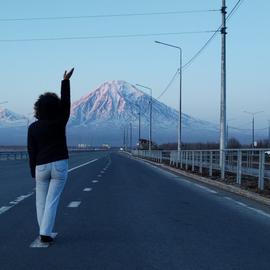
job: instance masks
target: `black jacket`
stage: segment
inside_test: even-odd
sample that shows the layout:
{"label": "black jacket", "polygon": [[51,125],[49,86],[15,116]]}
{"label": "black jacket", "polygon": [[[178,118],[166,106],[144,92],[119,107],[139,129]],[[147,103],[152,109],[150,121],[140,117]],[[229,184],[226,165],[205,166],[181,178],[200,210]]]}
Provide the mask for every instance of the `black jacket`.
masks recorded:
{"label": "black jacket", "polygon": [[61,110],[60,115],[56,115],[54,120],[39,120],[31,124],[28,129],[28,145],[29,163],[32,177],[35,177],[35,169],[36,165],[44,164],[68,158],[68,152],[66,140],[65,128],[69,118],[70,114],[70,84],[69,80],[63,80],[61,86]]}

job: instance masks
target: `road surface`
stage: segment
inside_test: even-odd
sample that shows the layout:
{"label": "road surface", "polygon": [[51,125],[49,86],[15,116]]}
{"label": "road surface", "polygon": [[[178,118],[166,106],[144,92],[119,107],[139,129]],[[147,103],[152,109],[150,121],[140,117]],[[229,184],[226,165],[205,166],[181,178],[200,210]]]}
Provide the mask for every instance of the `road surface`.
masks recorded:
{"label": "road surface", "polygon": [[268,208],[259,204],[226,192],[199,184],[182,177],[134,159],[128,155],[109,152],[71,154],[69,178],[60,203],[55,229],[58,233],[55,243],[48,247],[33,247],[38,234],[35,209],[34,181],[30,178],[27,161],[0,161],[0,270],[28,269],[81,270],[150,270],[154,269],[167,270],[234,270],[255,270],[270,270],[270,214]]}

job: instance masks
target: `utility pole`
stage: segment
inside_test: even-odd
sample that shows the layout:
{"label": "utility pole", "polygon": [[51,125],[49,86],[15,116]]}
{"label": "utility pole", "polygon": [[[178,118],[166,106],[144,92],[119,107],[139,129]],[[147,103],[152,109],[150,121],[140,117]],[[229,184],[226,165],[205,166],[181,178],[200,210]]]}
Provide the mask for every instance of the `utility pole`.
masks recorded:
{"label": "utility pole", "polygon": [[130,123],[130,151],[132,151],[132,123]]}
{"label": "utility pole", "polygon": [[123,145],[125,151],[126,149],[126,145],[125,147],[126,143],[126,139],[125,130],[125,126],[124,128],[124,132],[123,141]]}
{"label": "utility pole", "polygon": [[254,148],[255,138],[255,115],[261,113],[265,111],[251,112],[247,111],[243,111],[246,113],[252,115],[252,148]]}
{"label": "utility pole", "polygon": [[141,135],[141,112],[140,110],[138,114],[139,116],[139,140],[138,141],[139,145],[139,149],[140,149],[140,145]]}
{"label": "utility pole", "polygon": [[150,112],[149,115],[150,113],[149,117],[150,119],[149,123],[150,121],[149,130],[149,151],[151,151],[152,137],[152,88],[139,84],[136,84],[137,86],[150,90],[150,97],[149,106]]}
{"label": "utility pole", "polygon": [[268,148],[270,148],[270,120],[268,120]]}
{"label": "utility pole", "polygon": [[129,140],[129,132],[128,125],[126,125],[126,150],[128,150]]}
{"label": "utility pole", "polygon": [[255,144],[255,137],[254,126],[255,128],[254,121],[254,116],[253,114],[252,123],[252,148],[254,148]]}
{"label": "utility pole", "polygon": [[149,151],[151,151],[152,147],[152,90],[151,88],[151,92],[150,105],[150,122],[149,137]]}
{"label": "utility pole", "polygon": [[225,165],[226,157],[225,152],[226,144],[226,33],[226,7],[226,0],[222,0],[222,6],[221,10],[222,18],[222,26],[220,31],[221,33],[221,93],[220,114],[220,161],[221,179],[225,180]]}
{"label": "utility pole", "polygon": [[227,122],[226,129],[226,138],[227,140],[226,147],[228,147],[229,133],[229,126]]}

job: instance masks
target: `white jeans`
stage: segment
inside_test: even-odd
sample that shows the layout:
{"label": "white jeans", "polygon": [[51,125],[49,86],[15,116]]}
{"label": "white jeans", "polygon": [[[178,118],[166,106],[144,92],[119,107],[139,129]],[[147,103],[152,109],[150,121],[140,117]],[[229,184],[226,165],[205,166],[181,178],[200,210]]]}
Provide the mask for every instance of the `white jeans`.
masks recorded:
{"label": "white jeans", "polygon": [[68,159],[53,162],[36,166],[36,202],[37,218],[39,226],[40,235],[45,235],[50,236],[52,232],[54,226],[56,214],[59,202],[60,197],[65,185],[67,179],[68,171]]}

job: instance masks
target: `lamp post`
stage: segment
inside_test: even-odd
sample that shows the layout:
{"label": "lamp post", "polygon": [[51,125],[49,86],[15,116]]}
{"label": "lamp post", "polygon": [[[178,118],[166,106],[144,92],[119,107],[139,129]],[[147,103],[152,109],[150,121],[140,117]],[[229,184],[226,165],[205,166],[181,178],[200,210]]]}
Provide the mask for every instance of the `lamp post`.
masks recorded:
{"label": "lamp post", "polygon": [[138,123],[139,121],[138,126],[138,149],[140,149],[141,132],[141,109],[140,105],[136,104],[135,103],[136,108],[137,106],[139,111],[138,114]]}
{"label": "lamp post", "polygon": [[227,124],[226,125],[226,139],[225,143],[226,149],[228,147],[229,135],[229,122],[236,120],[235,118],[230,118],[232,119],[226,119]]}
{"label": "lamp post", "polygon": [[123,129],[124,127],[123,138],[123,148],[126,152],[126,128],[124,125]]}
{"label": "lamp post", "polygon": [[149,104],[150,108],[150,112],[149,119],[150,117],[149,133],[149,151],[151,151],[152,137],[152,88],[139,84],[136,84],[137,86],[150,90],[150,97],[151,95]]}
{"label": "lamp post", "polygon": [[255,130],[254,132],[255,119],[255,115],[263,112],[264,111],[253,112],[245,111],[243,112],[251,115],[252,115],[252,148],[254,148],[254,146],[255,140],[254,142],[255,136],[254,137],[255,133],[254,135]]}
{"label": "lamp post", "polygon": [[130,123],[130,152],[132,152],[132,123]]}
{"label": "lamp post", "polygon": [[268,148],[270,148],[270,120],[268,120]]}
{"label": "lamp post", "polygon": [[158,41],[155,41],[155,43],[170,47],[174,48],[179,50],[179,71],[180,75],[179,86],[179,108],[178,127],[178,162],[180,158],[181,147],[182,139],[182,48],[178,46],[173,45],[166,43]]}

